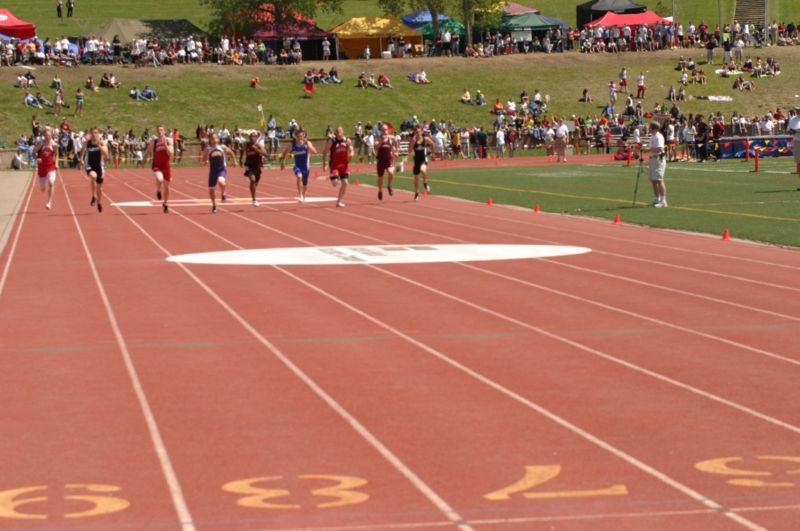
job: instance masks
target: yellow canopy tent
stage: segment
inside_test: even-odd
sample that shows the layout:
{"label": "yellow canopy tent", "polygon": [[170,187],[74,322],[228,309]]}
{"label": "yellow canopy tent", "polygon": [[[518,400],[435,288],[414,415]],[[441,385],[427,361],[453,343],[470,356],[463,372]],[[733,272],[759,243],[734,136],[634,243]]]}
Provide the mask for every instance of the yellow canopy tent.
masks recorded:
{"label": "yellow canopy tent", "polygon": [[329,32],[336,34],[338,40],[339,50],[349,58],[353,59],[363,55],[365,48],[369,45],[372,58],[379,58],[382,51],[388,49],[388,39],[402,36],[404,41],[415,45],[422,44],[422,37],[419,31],[409,28],[399,19],[395,17],[354,17],[349,20],[330,29]]}

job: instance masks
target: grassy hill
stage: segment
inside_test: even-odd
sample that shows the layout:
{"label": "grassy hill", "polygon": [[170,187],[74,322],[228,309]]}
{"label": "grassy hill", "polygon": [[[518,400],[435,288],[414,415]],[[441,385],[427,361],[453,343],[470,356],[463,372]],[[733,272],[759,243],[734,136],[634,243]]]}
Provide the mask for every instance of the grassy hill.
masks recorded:
{"label": "grassy hill", "polygon": [[[77,4],[74,18],[56,18],[55,2],[48,0],[7,0],[2,4],[21,18],[37,23],[38,35],[52,37],[64,35],[72,36],[87,34],[112,18],[173,19],[187,19],[203,29],[208,19],[207,11],[198,0],[139,0],[132,2],[125,0],[80,0]],[[382,14],[376,0],[344,0],[342,13],[318,13],[316,18],[319,25],[324,28],[329,28],[353,16],[372,16]],[[717,2],[712,0],[675,0],[677,18],[692,21],[706,20],[714,24],[717,20]],[[560,18],[571,24],[575,23],[576,12],[575,7],[586,0],[519,0],[524,4],[538,8],[543,14]],[[800,15],[800,0],[770,0],[770,18],[787,21]],[[670,15],[672,6],[672,0],[637,0],[650,8]],[[729,21],[733,14],[734,0],[721,0],[723,20]]]}
{"label": "grassy hill", "polygon": [[[553,113],[560,115],[596,116],[607,99],[607,83],[615,79],[622,64],[628,67],[633,77],[640,71],[646,71],[648,90],[645,109],[664,102],[669,84],[677,84],[678,73],[674,69],[679,54],[688,52],[676,50],[655,53],[519,55],[486,59],[452,58],[427,58],[398,60],[344,61],[337,63],[344,85],[320,87],[312,99],[303,98],[301,78],[306,68],[331,65],[320,63],[288,67],[270,66],[238,67],[213,65],[152,68],[113,67],[124,88],[116,91],[106,89],[87,95],[85,118],[71,120],[78,128],[110,124],[123,131],[133,127],[137,132],[159,123],[191,132],[199,124],[257,126],[256,105],[261,104],[284,125],[293,117],[309,128],[311,136],[322,136],[327,125],[342,124],[350,128],[356,120],[388,120],[396,124],[413,114],[425,119],[453,120],[460,125],[491,125],[493,118],[486,107],[464,106],[458,101],[465,86],[473,93],[480,87],[489,101],[517,98],[523,89],[551,95]],[[727,117],[735,110],[750,115],[799,104],[800,72],[791,66],[798,64],[800,48],[772,48],[768,51],[784,65],[784,73],[776,78],[756,80],[757,93],[742,93],[731,89],[731,81],[714,75],[709,67],[709,84],[689,86],[688,95],[732,95],[733,103],[713,103],[699,99],[680,104],[683,112],[723,112]],[[0,138],[8,142],[28,129],[32,111],[22,105],[22,90],[13,87],[16,68],[0,68],[0,98],[9,103],[0,109]],[[35,70],[40,82],[45,87],[56,72],[63,80],[68,103],[74,103],[73,93],[89,74],[98,77],[107,67],[69,69],[49,67]],[[395,90],[360,90],[353,85],[360,70],[390,75]],[[160,93],[161,101],[150,103],[132,101],[128,94],[129,87],[150,84]],[[420,87],[405,80],[406,75],[424,66],[433,84]],[[586,104],[577,102],[584,87],[588,87],[598,103]],[[248,87],[249,78],[260,75],[263,87],[255,90]],[[56,124],[59,118],[46,112],[43,120]],[[704,51],[695,49],[690,54],[704,61]],[[44,96],[52,98],[52,89],[43,89]]]}

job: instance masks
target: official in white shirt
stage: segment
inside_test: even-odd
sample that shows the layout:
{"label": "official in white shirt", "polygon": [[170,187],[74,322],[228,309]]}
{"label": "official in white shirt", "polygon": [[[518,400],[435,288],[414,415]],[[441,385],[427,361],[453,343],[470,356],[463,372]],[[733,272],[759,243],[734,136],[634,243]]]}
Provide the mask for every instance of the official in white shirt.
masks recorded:
{"label": "official in white shirt", "polygon": [[651,136],[648,149],[649,157],[649,177],[653,187],[654,199],[650,206],[657,208],[662,208],[668,206],[666,198],[666,189],[664,181],[666,166],[665,141],[664,137],[660,131],[661,126],[654,121],[649,127]]}

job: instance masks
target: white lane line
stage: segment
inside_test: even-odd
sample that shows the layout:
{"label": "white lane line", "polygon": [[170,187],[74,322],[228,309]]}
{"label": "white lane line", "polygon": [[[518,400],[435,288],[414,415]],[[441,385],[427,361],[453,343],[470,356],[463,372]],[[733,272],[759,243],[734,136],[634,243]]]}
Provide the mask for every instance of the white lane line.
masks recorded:
{"label": "white lane line", "polygon": [[[718,513],[751,530],[763,530],[762,527],[730,511],[718,503],[620,449],[517,393],[509,389],[386,323],[382,320],[367,313],[283,268],[272,266],[294,280],[354,313],[466,374],[476,380],[536,412],[626,462],[644,473],[653,477],[694,500],[714,510]],[[567,339],[541,331],[545,335],[580,349],[603,357],[680,387],[690,390],[694,388],[646,370]],[[376,266],[365,266],[411,284],[495,316],[502,316],[500,314],[405,278]],[[307,244],[314,245],[313,243],[262,224],[233,212],[228,214]],[[538,328],[511,318],[504,319],[529,329],[539,332]],[[184,218],[189,222],[210,233],[215,234],[192,219]],[[703,392],[700,392],[701,396],[723,400]]]}
{"label": "white lane line", "polygon": [[[516,282],[561,296],[599,307],[669,328],[708,339],[794,365],[800,366],[800,359],[795,359],[698,330],[648,316],[573,294],[492,271],[483,267],[459,262],[457,265]],[[800,318],[792,316],[746,306],[731,302],[693,294],[685,291],[686,295],[739,307],[743,309],[755,311],[790,320],[800,321]],[[563,262],[542,258],[549,263],[602,275],[614,279],[624,280],[654,288],[660,286],[642,281],[595,271]],[[386,243],[384,240],[349,230],[339,226],[335,226],[300,216],[304,220],[351,234],[380,243]],[[405,230],[458,242],[464,242],[465,240],[406,226]],[[348,216],[366,220],[375,223],[396,227],[396,225],[380,219],[346,212]],[[683,294],[680,290],[674,290]]]}
{"label": "white lane line", "polygon": [[[0,296],[2,295],[17,247],[30,203],[34,187],[32,178],[28,186],[27,198],[21,214],[17,229],[7,256],[6,262],[3,269],[2,276],[0,276]],[[2,252],[2,248],[0,248],[0,252]]]}
{"label": "white lane line", "polygon": [[[352,428],[402,475],[449,520],[449,524],[463,531],[473,531],[473,529],[461,515],[454,509],[355,417],[263,335],[219,295],[196,275],[184,264],[175,262],[186,274],[248,332],[277,358],[337,414],[349,424]],[[123,215],[149,240],[168,257],[174,256],[163,246],[124,210],[120,209]],[[223,238],[211,230],[182,214],[175,212],[176,215],[216,237],[237,248],[243,248],[228,240]],[[291,276],[286,270],[277,266],[269,266],[283,273]],[[126,183],[122,183],[138,193],[143,193]],[[183,193],[174,189],[173,193]]]}
{"label": "white lane line", "polygon": [[[794,291],[800,293],[800,288],[743,277],[682,265],[611,252],[593,248],[595,254],[605,255],[626,260],[630,260],[657,266],[662,266],[685,271],[694,272],[722,278],[764,286],[781,290]],[[511,236],[533,241],[549,243],[555,243],[556,241],[543,238],[486,228],[485,226],[469,224],[443,218],[414,213],[407,213],[409,215],[423,219],[435,220],[440,223],[446,223],[474,230],[480,230],[489,233],[502,235],[506,237]],[[489,216],[483,216],[492,219],[516,223],[516,220]],[[537,228],[546,228],[552,230],[563,230],[541,225],[536,225]],[[578,231],[564,229],[565,232],[579,233]],[[621,240],[633,243],[641,243],[634,240]],[[714,254],[714,256],[723,257],[727,259],[732,257]],[[800,270],[791,266],[779,265],[783,267]],[[673,250],[681,250],[664,246],[659,246]],[[427,206],[432,209],[441,210],[437,207]],[[617,240],[617,238],[610,238],[598,235],[607,239]],[[647,243],[643,245],[658,246],[655,244]],[[591,234],[579,232],[589,236]],[[704,254],[712,254],[701,252],[697,252]],[[452,211],[444,210],[451,213]]]}
{"label": "white lane line", "polygon": [[61,182],[69,208],[100,295],[129,376],[133,388],[144,417],[152,443],[157,455],[175,509],[181,525],[182,531],[195,531],[195,527],[182,490],[153,412],[145,393],[125,340],[120,328],[103,283],[101,279],[72,203],[66,186],[62,178]]}

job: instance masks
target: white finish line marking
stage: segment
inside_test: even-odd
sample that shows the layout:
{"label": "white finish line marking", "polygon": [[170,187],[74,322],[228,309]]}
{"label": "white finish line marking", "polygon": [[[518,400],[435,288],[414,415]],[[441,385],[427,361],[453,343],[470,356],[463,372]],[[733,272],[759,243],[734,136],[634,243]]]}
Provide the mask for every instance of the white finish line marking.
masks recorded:
{"label": "white finish line marking", "polygon": [[[199,199],[184,199],[170,200],[168,205],[178,207],[211,206],[211,202],[209,198]],[[299,202],[299,198],[281,197],[264,197],[258,199],[259,203],[263,205],[294,204]],[[153,207],[162,205],[162,201],[131,201],[129,202],[114,202],[111,206],[124,207]],[[251,205],[252,199],[243,197],[231,198],[229,197],[225,202],[217,201],[218,206],[233,205]],[[309,203],[333,202],[337,201],[335,197],[306,197],[304,202]]]}
{"label": "white finish line marking", "polygon": [[299,247],[238,250],[177,255],[167,258],[168,261],[184,263],[223,265],[325,265],[404,264],[485,261],[546,258],[588,253],[592,249],[581,247],[546,245],[460,244],[420,244],[414,245],[344,246],[326,247]]}

